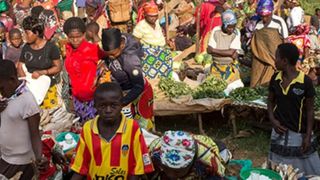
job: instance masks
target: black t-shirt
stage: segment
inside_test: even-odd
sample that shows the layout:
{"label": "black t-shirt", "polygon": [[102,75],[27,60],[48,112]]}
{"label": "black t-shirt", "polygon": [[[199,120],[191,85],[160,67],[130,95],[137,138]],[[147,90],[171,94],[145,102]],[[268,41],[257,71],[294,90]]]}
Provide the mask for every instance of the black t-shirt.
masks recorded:
{"label": "black t-shirt", "polygon": [[53,43],[48,41],[42,49],[36,50],[32,49],[29,44],[27,44],[23,47],[20,58],[21,61],[24,62],[27,68],[28,72],[33,73],[34,71],[41,70],[45,70],[51,68],[53,64],[53,60],[61,59],[60,58],[60,52],[57,46]]}
{"label": "black t-shirt", "polygon": [[297,78],[295,78],[287,88],[288,89],[283,89],[281,84],[282,82],[282,72],[277,72],[279,73],[274,74],[270,82],[269,89],[270,92],[274,93],[275,96],[276,106],[274,110],[274,115],[276,119],[280,121],[281,125],[286,127],[293,131],[301,133],[305,133],[307,125],[307,116],[306,114],[307,110],[305,106],[305,102],[306,98],[311,98],[315,96],[315,90],[313,86],[312,80],[307,76],[304,73],[300,72]]}

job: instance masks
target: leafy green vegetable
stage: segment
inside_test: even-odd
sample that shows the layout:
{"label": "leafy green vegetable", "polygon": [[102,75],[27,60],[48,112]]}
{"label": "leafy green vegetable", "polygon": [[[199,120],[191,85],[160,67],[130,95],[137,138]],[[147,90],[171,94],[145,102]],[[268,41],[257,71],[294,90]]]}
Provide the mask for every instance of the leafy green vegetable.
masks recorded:
{"label": "leafy green vegetable", "polygon": [[260,98],[261,97],[257,92],[255,89],[248,87],[241,87],[243,88],[238,88],[232,91],[230,94],[231,99],[235,100],[236,101],[244,102],[256,100]]}
{"label": "leafy green vegetable", "polygon": [[227,83],[223,80],[216,78],[213,76],[209,76],[204,82],[198,86],[192,94],[193,98],[196,99],[209,98],[213,98],[217,99],[224,98],[224,90],[227,86]]}
{"label": "leafy green vegetable", "polygon": [[257,93],[261,96],[267,97],[269,93],[268,88],[269,87],[259,86],[255,88],[254,88]]}
{"label": "leafy green vegetable", "polygon": [[164,93],[165,91],[165,95],[171,98],[176,98],[180,96],[187,95],[191,94],[191,89],[186,83],[182,82],[178,82],[172,79],[168,78],[161,78],[159,83],[159,87]]}

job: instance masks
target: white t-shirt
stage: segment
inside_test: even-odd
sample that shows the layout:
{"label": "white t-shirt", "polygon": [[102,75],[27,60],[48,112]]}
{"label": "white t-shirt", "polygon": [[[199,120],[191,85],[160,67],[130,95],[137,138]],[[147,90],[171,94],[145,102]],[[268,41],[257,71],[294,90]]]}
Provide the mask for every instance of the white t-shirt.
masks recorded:
{"label": "white t-shirt", "polygon": [[289,33],[288,34],[288,29],[286,24],[284,20],[280,17],[275,15],[272,15],[272,19],[270,23],[266,26],[264,25],[262,21],[258,22],[255,29],[258,30],[259,30],[265,27],[278,29],[279,32],[283,38],[287,38]]}
{"label": "white t-shirt", "polygon": [[0,138],[1,158],[5,161],[10,164],[17,165],[25,165],[31,163],[34,158],[34,153],[32,147],[29,129],[28,122],[26,119],[40,112],[40,109],[33,95],[30,91],[27,91],[22,94],[14,99],[9,101],[7,106],[5,110],[1,114]]}
{"label": "white t-shirt", "polygon": [[293,27],[297,26],[304,23],[305,19],[304,18],[304,10],[300,7],[294,7],[290,12],[290,14],[287,20],[288,27],[289,29]]}

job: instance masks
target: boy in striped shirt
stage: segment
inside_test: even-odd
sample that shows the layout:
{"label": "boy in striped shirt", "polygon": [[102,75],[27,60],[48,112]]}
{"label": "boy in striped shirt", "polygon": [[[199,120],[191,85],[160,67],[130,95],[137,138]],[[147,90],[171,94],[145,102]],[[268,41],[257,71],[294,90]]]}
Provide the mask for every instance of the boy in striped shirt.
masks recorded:
{"label": "boy in striped shirt", "polygon": [[89,121],[84,124],[77,150],[75,158],[72,164],[71,168],[75,173],[72,178],[72,180],[87,178],[85,179],[138,179],[141,175],[152,172],[154,170],[149,156],[147,147],[137,122],[131,119],[127,119],[121,112],[122,106],[122,99],[123,97],[121,87],[115,83],[103,83],[95,90],[94,101],[98,116],[94,119]]}

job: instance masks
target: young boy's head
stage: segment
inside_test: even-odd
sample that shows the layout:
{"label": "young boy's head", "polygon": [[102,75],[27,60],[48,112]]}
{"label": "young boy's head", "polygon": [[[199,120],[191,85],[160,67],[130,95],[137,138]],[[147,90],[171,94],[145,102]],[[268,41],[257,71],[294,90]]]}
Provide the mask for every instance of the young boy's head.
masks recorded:
{"label": "young boy's head", "polygon": [[12,61],[6,60],[1,60],[0,63],[0,92],[2,96],[3,97],[8,98],[12,96],[12,95],[15,91],[18,85],[19,80],[18,79],[17,74],[17,70],[14,63]]}
{"label": "young boy's head", "polygon": [[100,27],[99,26],[96,22],[90,22],[86,27],[86,37],[88,40],[92,40],[96,34],[97,35],[98,35]]}
{"label": "young boy's head", "polygon": [[103,120],[105,124],[110,124],[110,125],[114,124],[117,119],[121,116],[122,104],[122,99],[123,97],[122,90],[119,84],[111,82],[107,82],[109,83],[104,83],[98,86],[95,92],[94,97],[94,101],[95,107],[99,116],[99,119]]}
{"label": "young boy's head", "polygon": [[10,29],[9,35],[10,43],[11,43],[13,47],[18,48],[20,47],[23,41],[22,40],[22,35],[20,30],[16,28],[15,28],[11,30]]}
{"label": "young boy's head", "polygon": [[280,70],[285,70],[286,67],[290,66],[295,67],[296,64],[298,59],[299,59],[299,51],[297,47],[294,44],[290,43],[283,43],[278,46],[276,53],[276,62],[275,64],[277,69]]}

